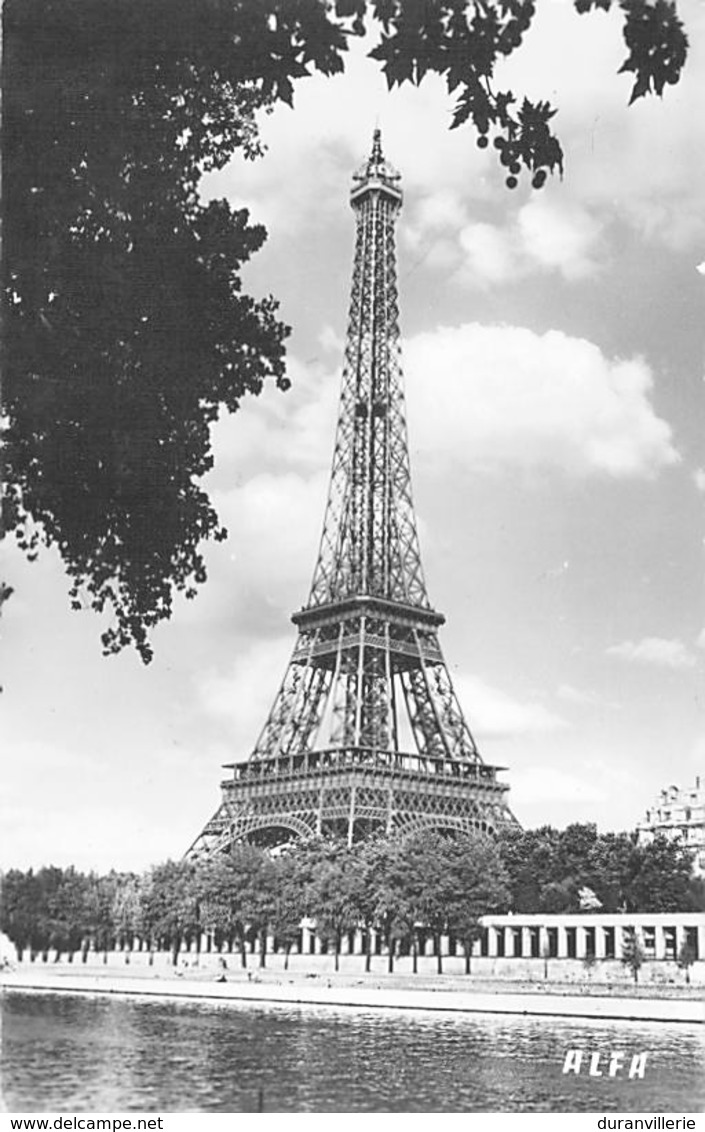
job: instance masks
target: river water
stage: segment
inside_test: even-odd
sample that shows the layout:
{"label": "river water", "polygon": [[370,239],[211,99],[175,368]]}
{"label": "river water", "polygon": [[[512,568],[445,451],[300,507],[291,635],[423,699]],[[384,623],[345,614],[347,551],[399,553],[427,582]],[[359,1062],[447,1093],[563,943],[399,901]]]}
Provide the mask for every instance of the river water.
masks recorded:
{"label": "river water", "polygon": [[[489,1015],[459,1016],[422,1012],[191,1002],[11,992],[2,995],[2,1096],[9,1112],[50,1111],[68,1113],[149,1111],[154,1112],[449,1112],[498,1111],[663,1113],[701,1112],[705,1107],[705,1050],[703,1026],[584,1021]],[[584,1054],[580,1074],[563,1074],[566,1052],[572,1048]],[[647,1053],[645,1076],[628,1079],[627,1072],[633,1055]],[[608,1057],[614,1051],[624,1054],[625,1070],[609,1078]],[[596,1068],[603,1076],[589,1076],[587,1060],[591,1053],[602,1054]]]}

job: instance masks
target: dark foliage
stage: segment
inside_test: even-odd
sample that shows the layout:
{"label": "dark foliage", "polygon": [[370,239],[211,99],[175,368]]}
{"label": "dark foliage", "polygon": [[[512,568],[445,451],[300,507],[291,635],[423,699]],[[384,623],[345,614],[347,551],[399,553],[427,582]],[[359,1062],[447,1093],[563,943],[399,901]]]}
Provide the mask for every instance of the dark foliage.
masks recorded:
{"label": "dark foliage", "polygon": [[91,944],[98,951],[118,944],[129,949],[137,936],[152,948],[170,948],[176,963],[181,947],[209,930],[218,941],[239,949],[246,966],[246,944],[256,938],[260,940],[260,964],[264,966],[266,936],[273,935],[288,949],[298,939],[302,917],[314,916],[319,933],[338,957],[344,935],[360,927],[382,931],[388,938],[412,938],[418,918],[426,917],[430,929],[469,931],[469,919],[495,909],[506,897],[503,868],[494,844],[486,838],[445,838],[431,834],[415,837],[411,843],[369,842],[349,847],[342,842],[327,839],[293,843],[274,858],[252,845],[235,846],[230,852],[201,863],[168,861],[149,870],[142,876],[112,873],[103,878],[55,868],[25,872],[10,870],[3,878],[0,901],[0,929],[8,934],[18,949],[76,951]]}
{"label": "dark foliage", "polygon": [[236,51],[226,68],[226,41],[193,33],[198,9],[192,5],[22,1],[5,5],[4,153],[6,338],[4,394],[10,424],[6,446],[8,469],[4,519],[32,558],[40,538],[58,546],[72,580],[71,605],[113,610],[116,620],[102,638],[107,652],[131,643],[149,660],[148,630],[170,613],[174,588],[191,596],[206,577],[199,546],[207,537],[223,537],[214,509],[196,481],[211,467],[209,427],[222,406],[234,411],[245,393],[258,393],[269,376],[285,385],[282,345],[286,330],[276,319],[273,300],[255,301],[240,291],[239,268],[262,243],[266,233],[223,201],[202,206],[195,191],[202,170],[221,165],[238,145],[250,156],[257,152],[253,111],[268,104],[271,94],[250,82]]}
{"label": "dark foliage", "polygon": [[[563,149],[550,124],[557,111],[546,101],[532,101],[509,90],[494,90],[493,77],[496,65],[520,47],[536,15],[536,0],[370,0],[339,0],[335,7],[339,15],[354,15],[360,31],[370,10],[383,28],[381,42],[370,54],[381,62],[390,88],[406,81],[418,84],[428,72],[444,75],[449,93],[457,97],[451,129],[471,120],[479,134],[477,144],[484,149],[492,136],[500,163],[507,169],[506,186],[514,189],[522,172],[528,172],[533,188],[542,188],[549,173],[563,170]],[[624,38],[628,53],[621,70],[632,72],[635,77],[630,102],[650,92],[662,94],[665,85],[677,82],[686,59],[687,40],[673,2],[657,0],[573,0],[576,11],[583,14],[595,8],[619,8],[624,16]]]}
{"label": "dark foliage", "polygon": [[588,887],[596,896],[603,912],[684,912],[704,910],[702,883],[692,875],[692,856],[682,844],[659,837],[649,844],[637,845],[635,835],[610,833],[598,835],[596,825],[576,823],[561,831],[549,826],[534,830],[510,830],[500,836],[499,848],[508,873],[511,892],[511,907],[518,912],[581,912],[580,891]]}
{"label": "dark foliage", "polygon": [[[531,0],[210,0],[6,0],[3,9],[4,410],[6,415],[4,524],[32,560],[41,542],[57,546],[71,579],[71,606],[113,614],[102,639],[106,653],[133,644],[148,662],[150,629],[171,613],[175,590],[192,597],[206,576],[201,549],[206,539],[226,536],[199,480],[211,466],[210,427],[221,409],[232,411],[271,378],[285,390],[283,342],[289,330],[278,321],[274,299],[255,300],[242,291],[239,271],[266,238],[265,230],[223,201],[201,204],[196,190],[203,171],[222,167],[238,148],[249,158],[259,153],[255,115],[281,100],[292,104],[294,84],[314,70],[330,75],[343,69],[348,37],[364,33],[367,20],[382,31],[371,56],[380,63],[390,86],[440,73],[457,102],[452,127],[470,119],[484,148],[492,137],[510,188],[524,169],[539,189],[550,171],[563,169],[562,147],[551,131],[552,107],[492,87],[494,66],[520,46],[536,12]],[[636,75],[631,100],[677,80],[688,46],[673,4],[661,0],[618,0],[625,17],[626,69]],[[574,0],[578,11],[610,7],[610,0]]]}

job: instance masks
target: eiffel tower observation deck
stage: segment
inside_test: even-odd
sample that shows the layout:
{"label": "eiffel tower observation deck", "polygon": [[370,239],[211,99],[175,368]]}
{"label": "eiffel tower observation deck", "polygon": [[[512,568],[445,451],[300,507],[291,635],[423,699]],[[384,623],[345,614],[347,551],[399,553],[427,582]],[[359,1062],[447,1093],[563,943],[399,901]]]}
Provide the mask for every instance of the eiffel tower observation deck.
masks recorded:
{"label": "eiffel tower observation deck", "polygon": [[350,200],[356,217],[356,244],[341,396],[329,494],[319,552],[308,601],[292,618],[299,635],[278,694],[251,755],[226,767],[233,775],[222,783],[222,803],[188,853],[206,857],[242,840],[272,847],[298,836],[341,835],[351,843],[374,833],[398,837],[421,829],[494,831],[515,820],[505,801],[508,787],[497,779],[499,768],[483,762],[457,699],[437,636],[445,617],[431,608],[424,581],[412,496],[400,349],[394,224],[402,204],[400,176],[383,156],[380,132],[375,131],[371,155],[354,177]]}

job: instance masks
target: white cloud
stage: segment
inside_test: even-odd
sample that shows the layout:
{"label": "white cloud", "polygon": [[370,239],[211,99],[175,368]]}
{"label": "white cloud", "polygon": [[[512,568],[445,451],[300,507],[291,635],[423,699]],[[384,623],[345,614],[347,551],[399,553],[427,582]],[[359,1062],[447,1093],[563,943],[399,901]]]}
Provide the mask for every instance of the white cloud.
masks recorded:
{"label": "white cloud", "polygon": [[705,649],[705,629],[704,627],[697,639],[696,644],[698,648]]}
{"label": "white cloud", "polygon": [[705,493],[705,470],[698,468],[693,473],[693,481],[698,491]]}
{"label": "white cloud", "polygon": [[599,472],[616,477],[650,477],[681,459],[672,443],[670,426],[656,415],[648,397],[653,383],[649,367],[641,359],[610,360],[594,344],[553,330],[539,336],[526,328],[468,325],[415,336],[405,345],[405,366],[409,382],[409,415],[413,443],[439,461],[454,460],[475,467],[518,466],[528,468],[556,468],[577,475]]}
{"label": "white cloud", "polygon": [[[74,866],[106,872],[112,869],[141,869],[168,856],[179,857],[187,848],[196,831],[190,828],[199,821],[199,814],[188,815],[193,793],[178,800],[170,793],[168,812],[178,807],[180,816],[175,819],[169,813],[161,814],[163,797],[151,796],[149,808],[140,813],[133,799],[118,805],[114,799],[101,801],[98,793],[88,806],[72,798],[65,807],[57,807],[55,793],[51,798],[47,792],[45,797],[9,807],[0,817],[7,846],[11,850],[10,867],[26,869],[51,865],[59,867]],[[66,813],[80,811],[80,820],[67,820]],[[36,820],[37,804],[42,804],[42,822]],[[174,836],[173,822],[179,829],[181,836]]]}
{"label": "white cloud", "polygon": [[293,630],[291,635],[259,641],[242,650],[227,670],[205,672],[197,678],[197,692],[200,703],[207,716],[226,723],[233,758],[245,757],[252,750],[276,696],[294,645]]}
{"label": "white cloud", "polygon": [[476,676],[465,674],[454,677],[454,683],[459,699],[477,739],[517,737],[530,734],[554,732],[567,726],[564,720],[553,713],[537,700],[517,700],[502,690],[489,685]]}
{"label": "white cloud", "polygon": [[606,650],[607,655],[614,656],[624,660],[681,670],[693,668],[698,661],[680,640],[655,637],[642,639],[638,642],[626,641],[610,647]]}
{"label": "white cloud", "polygon": [[543,807],[552,802],[566,803],[573,808],[576,804],[597,803],[604,802],[607,791],[598,789],[595,784],[600,778],[591,774],[580,777],[557,767],[533,766],[529,768],[521,768],[513,771],[511,777],[510,805],[529,805],[538,804]]}
{"label": "white cloud", "polygon": [[552,200],[547,194],[532,201],[519,211],[517,223],[526,256],[541,266],[558,270],[568,279],[580,278],[595,271],[597,264],[589,257],[599,237],[600,226],[585,210],[576,206]]}
{"label": "white cloud", "polygon": [[[292,388],[285,394],[270,385],[265,388],[259,398],[245,402],[239,412],[223,415],[212,428],[212,444],[216,467],[207,481],[208,488],[216,490],[231,482],[234,468],[241,479],[252,471],[270,467],[280,470],[288,466],[302,474],[311,474],[330,464],[340,388],[340,375],[321,366],[316,358],[307,366],[292,354],[287,359],[287,374],[292,382]],[[325,330],[321,333],[324,349],[332,349],[330,333]]]}
{"label": "white cloud", "polygon": [[235,591],[242,585],[253,586],[268,604],[286,609],[300,603],[313,573],[326,500],[327,473],[322,472],[307,479],[293,473],[280,474],[265,473],[253,477],[244,484],[227,492],[215,492],[213,498],[220,518],[233,534],[237,550],[233,557],[230,572],[232,585]]}
{"label": "white cloud", "polygon": [[[179,618],[191,626],[209,624],[213,632],[220,622],[224,632],[253,628],[259,617],[271,620],[271,612],[285,614],[302,603],[313,573],[322,528],[338,404],[340,376],[325,369],[314,358],[308,367],[291,355],[286,366],[294,384],[286,395],[269,386],[257,399],[249,399],[237,413],[224,415],[212,428],[214,467],[204,482],[218,514],[229,535],[227,542],[206,547],[208,582],[196,601],[180,603]],[[323,329],[324,346],[327,350],[330,334]]]}
{"label": "white cloud", "polygon": [[689,765],[693,770],[695,775],[700,775],[701,783],[705,783],[705,731],[694,740],[690,754]]}
{"label": "white cloud", "polygon": [[579,706],[599,706],[604,704],[602,698],[593,692],[588,690],[580,689],[568,684],[563,684],[558,687],[557,694],[558,698],[566,702]]}
{"label": "white cloud", "polygon": [[633,76],[616,74],[625,57],[622,29],[623,15],[613,6],[612,12],[579,16],[570,4],[540,4],[529,37],[497,75],[497,81],[536,98],[548,98],[560,112],[555,125],[565,152],[566,176],[561,191],[603,218],[618,217],[650,239],[680,250],[705,237],[705,219],[702,208],[702,185],[705,178],[705,118],[692,112],[705,100],[705,7],[690,2],[683,14],[690,43],[688,60],[678,86],[666,88],[663,98],[646,97],[627,107]]}
{"label": "white cloud", "polygon": [[343,356],[345,347],[345,340],[329,325],[325,325],[318,335],[318,341],[323,351],[332,355],[337,363]]}
{"label": "white cloud", "polygon": [[464,282],[478,282],[487,281],[493,283],[504,282],[519,273],[518,254],[514,247],[510,233],[488,223],[475,223],[466,226],[460,233],[460,245],[467,257],[458,276]]}
{"label": "white cloud", "polygon": [[414,209],[414,216],[415,224],[423,230],[438,230],[461,227],[465,223],[467,214],[465,206],[456,192],[449,188],[442,188],[431,195],[422,197]]}
{"label": "white cloud", "polygon": [[547,193],[523,206],[510,221],[503,226],[486,223],[470,223],[460,231],[460,245],[467,257],[460,267],[458,278],[469,285],[497,283],[524,277],[535,271],[557,271],[570,282],[592,274],[599,268],[596,254],[599,250],[600,224],[588,211],[568,201],[552,197]]}

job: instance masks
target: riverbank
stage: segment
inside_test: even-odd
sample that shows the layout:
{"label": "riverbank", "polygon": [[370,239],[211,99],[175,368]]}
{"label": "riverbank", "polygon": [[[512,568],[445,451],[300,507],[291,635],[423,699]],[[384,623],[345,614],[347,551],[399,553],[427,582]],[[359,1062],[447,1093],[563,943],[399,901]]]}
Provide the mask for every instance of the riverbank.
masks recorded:
{"label": "riverbank", "polygon": [[10,992],[15,991],[136,996],[207,1001],[233,1001],[274,1004],[437,1011],[456,1013],[479,1013],[694,1023],[705,1023],[705,1004],[697,991],[676,996],[656,994],[652,988],[641,988],[641,994],[627,994],[622,987],[617,994],[595,985],[589,988],[558,987],[554,985],[514,984],[510,991],[505,983],[448,976],[421,980],[412,976],[362,977],[289,975],[285,972],[227,972],[221,975],[192,968],[179,973],[146,969],[134,970],[57,968],[51,969],[21,966],[0,976],[0,985]]}

